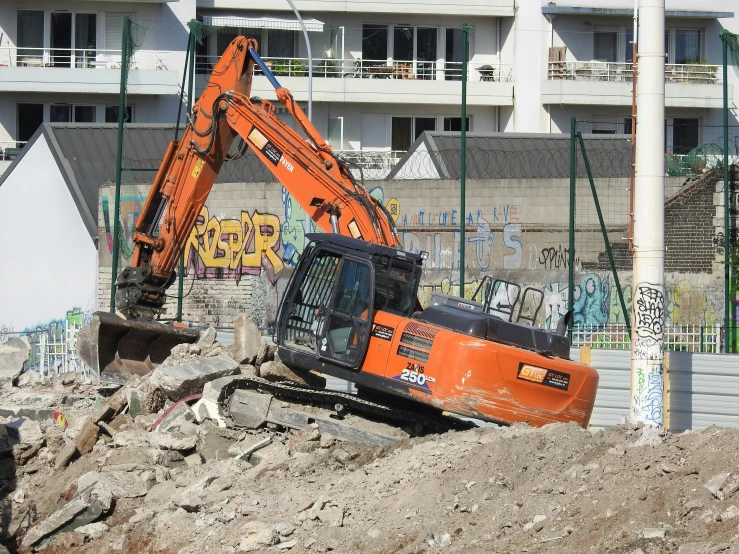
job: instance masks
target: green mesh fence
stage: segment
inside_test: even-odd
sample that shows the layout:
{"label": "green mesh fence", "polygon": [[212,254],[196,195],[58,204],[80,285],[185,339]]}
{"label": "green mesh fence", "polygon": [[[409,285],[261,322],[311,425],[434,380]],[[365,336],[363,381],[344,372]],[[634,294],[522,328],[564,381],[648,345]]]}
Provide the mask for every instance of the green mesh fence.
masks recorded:
{"label": "green mesh fence", "polygon": [[[665,349],[716,353],[725,349],[724,304],[724,285],[723,154],[724,128],[700,125],[698,120],[671,119],[666,127],[665,184]],[[610,348],[630,348],[630,340],[623,309],[618,294],[620,288],[628,314],[632,309],[632,271],[633,253],[630,249],[630,170],[624,165],[619,174],[605,157],[593,155],[587,150],[606,231],[607,242],[602,232],[596,206],[587,177],[577,174],[574,233],[575,247],[573,307],[575,313],[573,343]],[[730,127],[730,166],[739,161],[739,127]],[[577,121],[577,128],[585,134],[605,129],[602,121]],[[630,135],[614,133],[612,146],[617,149],[619,140],[624,148],[630,148]],[[605,242],[612,251],[615,269],[611,267]],[[553,263],[563,265],[569,262],[560,255]],[[577,148],[577,168],[582,162],[582,152]],[[735,190],[736,172],[732,172],[731,192]],[[735,206],[730,213],[732,230],[736,211]],[[624,129],[614,123],[615,133],[624,133]]]}

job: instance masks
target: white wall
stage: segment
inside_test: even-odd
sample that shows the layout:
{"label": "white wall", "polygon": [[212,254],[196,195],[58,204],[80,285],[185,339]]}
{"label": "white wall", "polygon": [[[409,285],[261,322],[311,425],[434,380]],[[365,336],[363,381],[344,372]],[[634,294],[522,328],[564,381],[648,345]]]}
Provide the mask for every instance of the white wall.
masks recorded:
{"label": "white wall", "polygon": [[96,306],[97,251],[54,160],[45,139],[41,137],[27,153],[0,188],[0,219],[3,223],[3,239],[0,243],[0,325],[18,332],[34,326],[65,318],[66,312],[72,309],[91,310]]}

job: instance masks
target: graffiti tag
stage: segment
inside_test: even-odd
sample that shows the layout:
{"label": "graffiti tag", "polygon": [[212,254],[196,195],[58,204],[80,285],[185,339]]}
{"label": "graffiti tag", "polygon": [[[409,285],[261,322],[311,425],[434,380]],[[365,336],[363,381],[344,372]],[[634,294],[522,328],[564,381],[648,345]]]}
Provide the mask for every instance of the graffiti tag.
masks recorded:
{"label": "graffiti tag", "polygon": [[638,285],[635,313],[637,320],[637,333],[639,336],[651,338],[659,341],[662,337],[664,332],[665,310],[665,301],[663,291],[656,285],[646,283]]}

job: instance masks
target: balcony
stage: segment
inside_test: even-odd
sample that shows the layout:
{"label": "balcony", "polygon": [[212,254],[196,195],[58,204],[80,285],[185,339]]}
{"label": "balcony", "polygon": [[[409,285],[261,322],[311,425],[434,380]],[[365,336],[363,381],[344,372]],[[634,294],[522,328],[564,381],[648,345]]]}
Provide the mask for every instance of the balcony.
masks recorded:
{"label": "balcony", "polygon": [[[3,47],[0,51],[0,91],[32,92],[76,92],[118,94],[120,89],[121,50],[60,50],[56,49]],[[131,68],[137,72],[135,82],[129,77],[129,94],[178,94],[179,71],[173,60],[173,52],[140,50],[133,55]]]}
{"label": "balcony", "polygon": [[[462,69],[461,62],[367,60],[363,59],[314,59],[313,64],[313,100],[319,102],[366,102],[370,103],[409,102],[420,104],[459,104],[461,91]],[[468,104],[482,106],[513,105],[512,67],[504,64],[470,63],[468,67]],[[266,57],[265,62],[283,86],[287,87],[299,102],[307,100],[308,58],[274,58]],[[198,94],[203,90],[211,72],[220,57],[216,56],[201,56],[196,59],[196,73],[200,74],[197,85]],[[268,98],[273,96],[272,88],[259,68],[255,67],[254,93]]]}
{"label": "balcony", "polygon": [[[632,87],[633,69],[630,63],[564,61],[560,62],[549,62],[547,80],[543,84],[542,95],[544,104],[566,104],[630,106],[632,99]],[[721,108],[722,103],[722,82],[719,66],[703,64],[665,64],[665,102],[667,107]]]}

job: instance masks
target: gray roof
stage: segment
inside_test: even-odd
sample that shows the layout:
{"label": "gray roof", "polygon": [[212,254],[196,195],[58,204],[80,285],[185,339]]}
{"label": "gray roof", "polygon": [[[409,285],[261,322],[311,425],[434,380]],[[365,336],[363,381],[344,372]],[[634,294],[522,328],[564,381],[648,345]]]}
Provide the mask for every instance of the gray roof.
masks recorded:
{"label": "gray roof", "polygon": [[[117,124],[46,123],[41,126],[14,161],[0,178],[0,187],[40,137],[44,136],[63,176],[82,219],[92,239],[96,242],[98,235],[98,188],[104,185],[115,183],[115,175],[118,131]],[[174,124],[128,124],[124,134],[123,173],[122,184],[150,184],[157,172],[143,170],[158,168],[169,144],[174,137]],[[244,157],[226,163],[215,182],[271,182],[276,180],[250,149]]]}
{"label": "gray roof", "polygon": [[[466,177],[478,179],[525,179],[568,178],[570,166],[570,138],[569,134],[466,133]],[[421,179],[426,178],[459,179],[461,174],[461,132],[426,131],[420,135],[408,151],[398,162],[389,174],[387,179]],[[624,177],[630,174],[631,152],[630,135],[584,135],[583,140],[594,177]],[[587,177],[582,156],[577,148],[577,177]]]}

